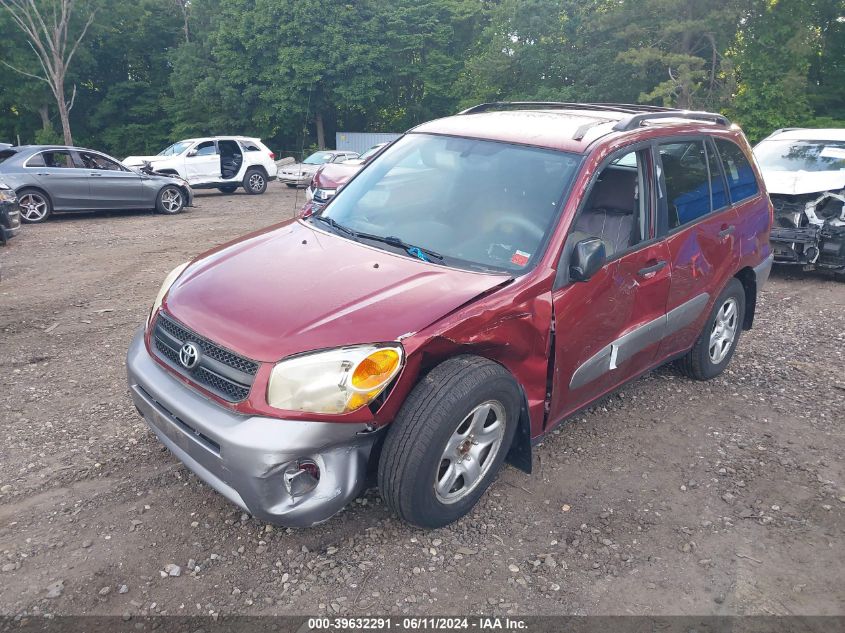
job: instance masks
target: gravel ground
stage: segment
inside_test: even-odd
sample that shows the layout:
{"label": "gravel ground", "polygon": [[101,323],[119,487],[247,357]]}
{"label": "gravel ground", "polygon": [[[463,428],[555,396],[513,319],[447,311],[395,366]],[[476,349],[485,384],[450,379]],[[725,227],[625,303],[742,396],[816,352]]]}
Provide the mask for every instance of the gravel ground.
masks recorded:
{"label": "gravel ground", "polygon": [[690,382],[669,367],[653,372],[557,429],[535,452],[535,473],[530,477],[508,467],[471,515],[445,529],[426,532],[408,527],[390,515],[373,489],[325,525],[303,531],[267,526],[242,513],[184,469],[157,441],[131,406],[124,379],[124,354],[134,329],[142,323],[163,277],[174,266],[209,247],[291,216],[303,194],[274,183],[265,196],[198,194],[195,208],[175,218],[138,213],[61,217],[40,226],[29,226],[0,253],[0,413],[4,437],[0,452],[0,614],[336,614],[845,614],[845,479],[843,425],[845,414],[845,285],[818,275],[776,272],[761,298],[755,329],[745,334],[728,373],[706,384]]}

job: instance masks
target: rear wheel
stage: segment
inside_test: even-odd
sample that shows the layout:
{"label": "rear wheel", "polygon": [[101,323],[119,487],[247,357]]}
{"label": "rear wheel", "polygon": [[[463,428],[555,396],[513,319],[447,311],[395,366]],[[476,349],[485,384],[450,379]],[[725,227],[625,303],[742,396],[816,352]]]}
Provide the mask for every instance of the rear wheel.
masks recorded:
{"label": "rear wheel", "polygon": [[379,461],[378,478],[381,493],[388,506],[404,520],[421,527],[436,528],[452,522],[469,512],[496,477],[513,439],[520,410],[520,393],[515,381],[503,367],[489,360],[473,356],[460,356],[445,362],[433,369],[412,391],[389,430]]}
{"label": "rear wheel", "polygon": [[744,288],[738,279],[733,278],[719,296],[716,301],[706,324],[691,350],[678,363],[679,369],[689,377],[698,380],[708,380],[721,374],[729,363],[737,347],[742,330],[746,305]]}
{"label": "rear wheel", "polygon": [[238,189],[238,185],[227,185],[223,186],[217,187],[219,191],[220,191],[225,194],[229,194],[233,193]]}
{"label": "rear wheel", "polygon": [[161,189],[157,197],[156,205],[156,209],[159,213],[172,215],[180,213],[184,209],[185,203],[185,195],[178,186],[168,185]]}
{"label": "rear wheel", "polygon": [[244,188],[248,194],[256,195],[264,193],[267,187],[267,179],[265,175],[261,170],[255,169],[249,169],[244,176],[243,184]]}
{"label": "rear wheel", "polygon": [[52,212],[52,204],[48,196],[39,190],[33,189],[23,189],[17,193],[21,216],[22,221],[26,223],[39,223],[44,221],[49,217]]}

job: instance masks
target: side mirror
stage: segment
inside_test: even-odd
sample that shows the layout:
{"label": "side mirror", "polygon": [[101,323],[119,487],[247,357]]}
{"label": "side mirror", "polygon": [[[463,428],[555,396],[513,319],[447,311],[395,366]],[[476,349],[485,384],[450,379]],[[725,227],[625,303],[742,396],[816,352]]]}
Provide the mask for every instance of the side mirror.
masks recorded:
{"label": "side mirror", "polygon": [[195,157],[197,154],[197,150],[195,149],[193,149],[189,151],[188,152],[186,156],[187,157]]}
{"label": "side mirror", "polygon": [[571,256],[569,270],[569,277],[571,281],[583,282],[588,280],[600,270],[606,261],[606,250],[603,241],[597,238],[590,238],[579,241],[575,244]]}

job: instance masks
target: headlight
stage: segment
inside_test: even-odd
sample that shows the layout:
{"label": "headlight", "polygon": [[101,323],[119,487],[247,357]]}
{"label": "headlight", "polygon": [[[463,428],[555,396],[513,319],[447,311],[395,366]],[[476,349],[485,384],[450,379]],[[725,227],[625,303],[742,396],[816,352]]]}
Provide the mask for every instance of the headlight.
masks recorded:
{"label": "headlight", "polygon": [[269,405],[284,410],[334,414],[354,411],[370,403],[381,393],[400,370],[403,362],[403,349],[399,344],[387,345],[366,345],[342,348],[298,356],[278,363],[272,371],[268,385],[267,400]]}
{"label": "headlight", "polygon": [[16,196],[15,192],[11,189],[5,186],[0,186],[0,201],[8,201],[15,200]]}
{"label": "headlight", "polygon": [[172,270],[166,277],[157,295],[147,320],[147,326],[149,326],[150,321],[154,313],[160,308],[164,298],[170,288],[179,276],[189,264],[191,262],[185,262]]}

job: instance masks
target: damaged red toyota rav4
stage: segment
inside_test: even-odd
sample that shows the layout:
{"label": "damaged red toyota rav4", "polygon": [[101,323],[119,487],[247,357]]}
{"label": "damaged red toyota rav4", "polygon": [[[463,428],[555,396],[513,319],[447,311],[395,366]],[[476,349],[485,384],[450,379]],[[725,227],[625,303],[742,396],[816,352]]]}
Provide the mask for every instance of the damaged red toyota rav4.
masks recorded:
{"label": "damaged red toyota rav4", "polygon": [[363,490],[374,472],[385,503],[404,520],[423,527],[444,526],[470,511],[506,461],[530,473],[532,445],[571,414],[649,370],[673,360],[692,379],[705,380],[720,374],[731,360],[743,330],[752,326],[757,295],[769,275],[772,210],[745,137],[721,115],[625,105],[541,103],[486,104],[412,129],[359,172],[319,213],[278,224],[211,251],[169,273],[127,355],[129,385],[135,404],[157,436],[189,468],[228,499],[263,520],[289,526],[308,526],[328,519]]}

